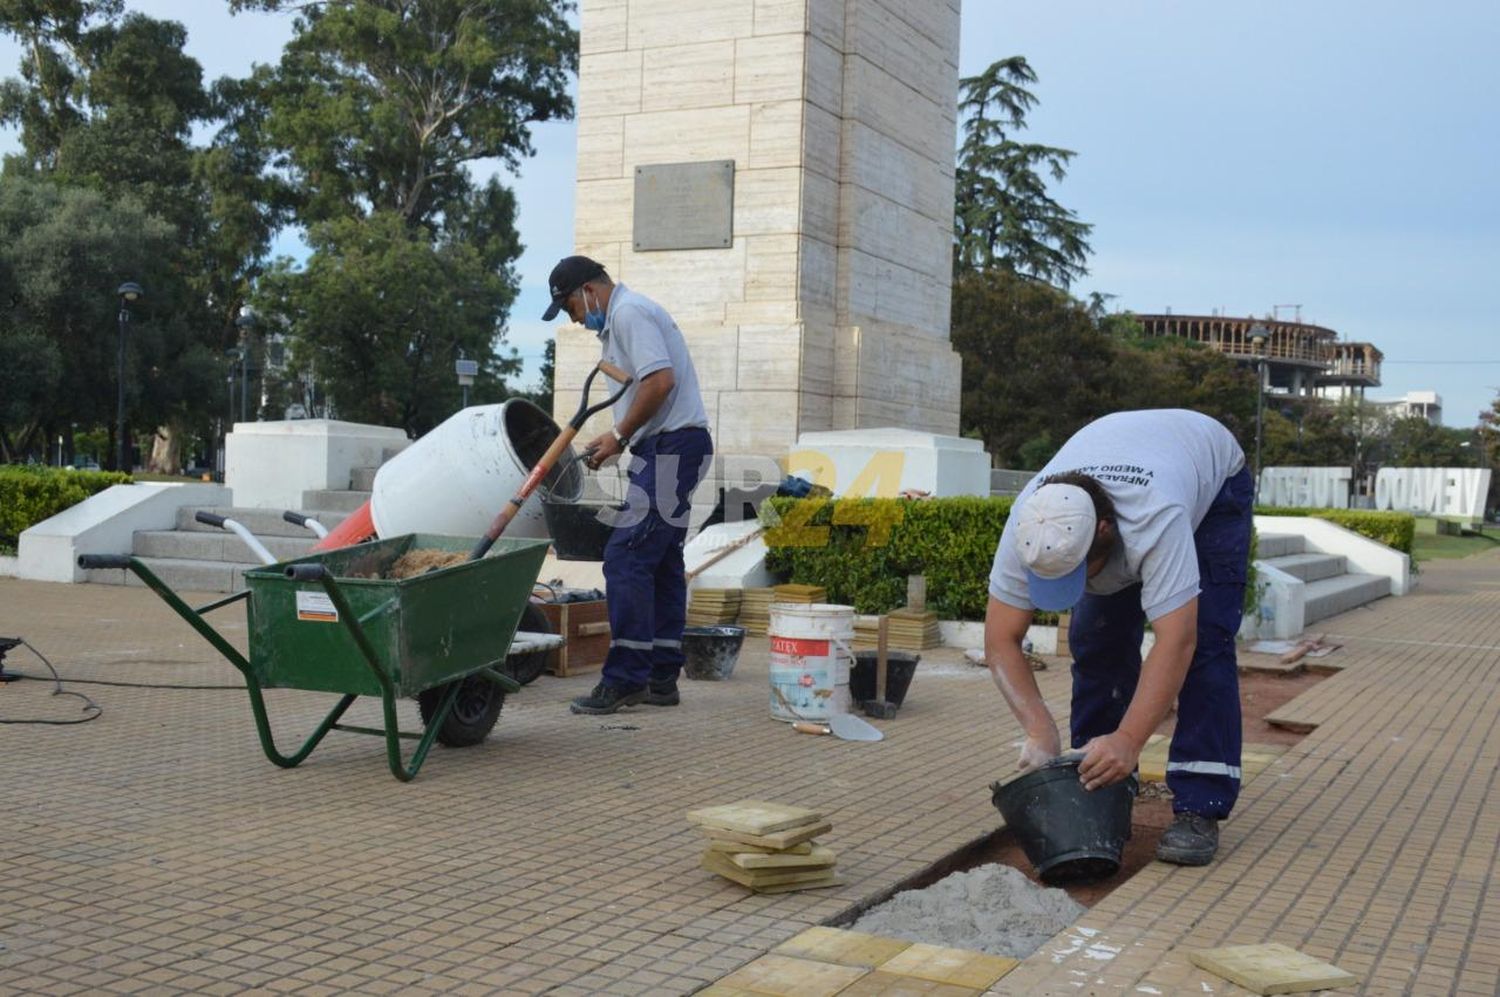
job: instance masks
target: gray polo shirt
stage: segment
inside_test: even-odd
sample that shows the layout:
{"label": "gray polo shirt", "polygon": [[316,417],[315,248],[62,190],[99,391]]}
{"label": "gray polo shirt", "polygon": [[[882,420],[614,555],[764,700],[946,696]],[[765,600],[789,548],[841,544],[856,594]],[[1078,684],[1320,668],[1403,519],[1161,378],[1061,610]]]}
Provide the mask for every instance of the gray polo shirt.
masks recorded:
{"label": "gray polo shirt", "polygon": [[1233,435],[1215,419],[1194,411],[1164,409],[1113,413],[1079,429],[1018,496],[997,549],[990,578],[990,594],[999,601],[1021,609],[1032,609],[1023,566],[1015,548],[1014,514],[1047,476],[1072,471],[1086,473],[1100,482],[1115,504],[1120,541],[1102,573],[1088,580],[1087,592],[1107,595],[1141,582],[1141,603],[1147,619],[1154,620],[1182,606],[1198,595],[1200,584],[1194,534],[1224,483],[1245,466],[1244,453]]}
{"label": "gray polo shirt", "polygon": [[613,412],[616,425],[624,419],[635,399],[638,385],[645,376],[666,368],[673,370],[674,386],[655,415],[632,435],[633,443],[655,434],[693,427],[708,428],[709,424],[695,371],[683,334],[667,311],[654,301],[629,289],[623,283],[616,283],[610,297],[604,330],[598,334],[602,347],[602,358],[632,375],[636,380],[615,405]]}

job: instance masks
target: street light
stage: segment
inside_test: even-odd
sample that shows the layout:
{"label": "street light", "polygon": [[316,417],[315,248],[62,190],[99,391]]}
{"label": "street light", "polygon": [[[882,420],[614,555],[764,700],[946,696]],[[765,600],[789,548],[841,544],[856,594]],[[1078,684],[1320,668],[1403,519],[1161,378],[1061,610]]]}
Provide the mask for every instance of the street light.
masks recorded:
{"label": "street light", "polygon": [[1255,442],[1255,476],[1253,484],[1253,503],[1258,503],[1259,488],[1262,470],[1263,415],[1265,387],[1264,371],[1268,331],[1263,325],[1255,324],[1250,329],[1252,347],[1255,353],[1257,381]]}
{"label": "street light", "polygon": [[248,387],[248,357],[250,350],[249,341],[257,319],[255,312],[249,305],[241,306],[240,312],[234,322],[240,333],[240,359],[241,367],[240,376],[241,422],[248,421],[247,409]]}
{"label": "street light", "polygon": [[458,382],[462,390],[462,408],[468,408],[468,387],[473,384],[478,371],[479,366],[477,361],[463,358],[460,351],[460,357],[455,362],[455,371]]}
{"label": "street light", "polygon": [[125,348],[127,327],[131,318],[129,306],[143,297],[144,291],[138,283],[128,281],[121,284],[117,291],[119,302],[118,325],[117,378],[117,470],[129,472],[125,422]]}

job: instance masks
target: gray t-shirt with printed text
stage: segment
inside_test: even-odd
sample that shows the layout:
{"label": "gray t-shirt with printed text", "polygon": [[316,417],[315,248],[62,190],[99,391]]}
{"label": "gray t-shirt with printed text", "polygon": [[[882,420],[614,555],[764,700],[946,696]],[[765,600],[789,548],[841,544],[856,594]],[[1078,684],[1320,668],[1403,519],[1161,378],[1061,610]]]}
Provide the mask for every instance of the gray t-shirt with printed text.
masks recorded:
{"label": "gray t-shirt with printed text", "polygon": [[669,367],[673,371],[674,387],[653,417],[632,434],[632,441],[638,441],[654,434],[692,427],[708,428],[708,421],[695,370],[684,336],[668,312],[654,301],[629,289],[623,283],[616,283],[610,297],[604,331],[598,334],[602,345],[602,358],[632,375],[635,381],[614,406],[613,413],[617,425],[624,419],[635,399],[639,383],[647,375]]}
{"label": "gray t-shirt with printed text", "polygon": [[1089,593],[1110,594],[1141,582],[1143,610],[1151,621],[1183,606],[1198,595],[1200,581],[1193,535],[1224,483],[1246,465],[1243,450],[1230,432],[1214,418],[1188,410],[1163,409],[1114,413],[1090,423],[1071,437],[1017,498],[997,549],[990,577],[990,594],[1002,603],[1023,609],[1032,609],[1023,565],[1015,549],[1014,514],[1048,475],[1078,471],[1097,479],[1115,503],[1120,541],[1103,571],[1086,583]]}

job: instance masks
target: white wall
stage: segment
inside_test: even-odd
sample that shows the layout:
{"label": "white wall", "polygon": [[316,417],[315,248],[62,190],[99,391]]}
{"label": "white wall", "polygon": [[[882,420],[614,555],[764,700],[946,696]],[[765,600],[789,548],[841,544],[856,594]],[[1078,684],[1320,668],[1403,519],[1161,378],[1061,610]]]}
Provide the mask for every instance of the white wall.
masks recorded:
{"label": "white wall", "polygon": [[380,467],[386,453],[403,450],[410,442],[402,429],[320,419],[237,423],[226,439],[226,483],[233,492],[233,505],[243,508],[302,509],[304,490],[349,490],[352,469]]}

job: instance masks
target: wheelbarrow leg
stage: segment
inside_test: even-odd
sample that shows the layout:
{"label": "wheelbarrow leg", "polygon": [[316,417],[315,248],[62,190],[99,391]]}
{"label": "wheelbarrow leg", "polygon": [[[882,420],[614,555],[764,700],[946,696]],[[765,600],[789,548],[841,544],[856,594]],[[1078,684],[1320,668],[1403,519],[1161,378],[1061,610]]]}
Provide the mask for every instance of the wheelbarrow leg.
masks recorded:
{"label": "wheelbarrow leg", "polygon": [[[110,557],[108,566],[126,568],[132,571],[170,607],[225,657],[243,675],[250,698],[258,736],[264,752],[269,760],[279,767],[290,768],[299,765],[335,725],[357,696],[351,694],[343,696],[299,750],[290,756],[282,754],[276,747],[261,688],[246,658],[203,618],[203,614],[189,606],[138,559]],[[228,599],[220,600],[205,607],[205,612],[241,598],[243,594],[237,593]]]}

